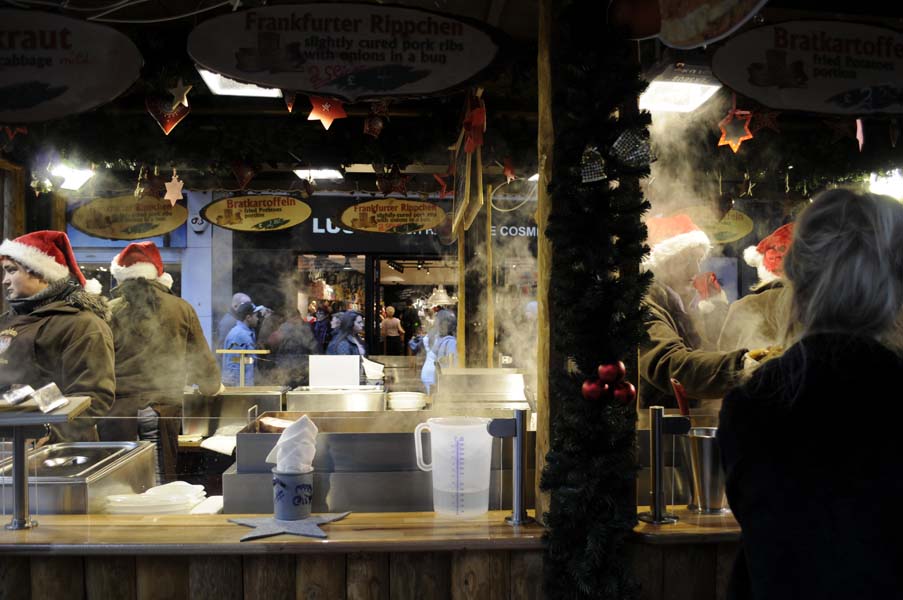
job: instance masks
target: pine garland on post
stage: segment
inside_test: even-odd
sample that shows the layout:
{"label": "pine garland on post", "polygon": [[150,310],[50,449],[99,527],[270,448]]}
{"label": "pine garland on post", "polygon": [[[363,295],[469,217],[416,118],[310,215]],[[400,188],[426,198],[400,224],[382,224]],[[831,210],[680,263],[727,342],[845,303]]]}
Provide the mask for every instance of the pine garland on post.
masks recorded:
{"label": "pine garland on post", "polygon": [[[635,45],[618,32],[608,29],[597,2],[574,0],[554,4],[559,36],[551,47],[553,113],[555,137],[550,193],[552,204],[547,233],[553,249],[549,305],[553,307],[552,356],[550,395],[557,403],[552,419],[551,446],[540,487],[551,493],[550,509],[545,516],[547,549],[544,562],[544,585],[547,598],[631,598],[637,591],[625,552],[625,540],[636,524],[635,476],[636,413],[633,402],[620,403],[614,393],[603,393],[593,401],[580,392],[583,379],[595,377],[598,365],[626,361],[629,378],[635,378],[636,347],[645,334],[641,302],[649,283],[649,276],[638,271],[645,249],[646,228],[640,217],[649,207],[638,188],[637,179],[648,173],[648,161],[624,151],[624,139],[648,143],[648,115],[623,109],[625,103],[634,102],[644,87],[635,60]],[[566,361],[583,373],[576,377]],[[601,165],[604,176],[593,182]]]}

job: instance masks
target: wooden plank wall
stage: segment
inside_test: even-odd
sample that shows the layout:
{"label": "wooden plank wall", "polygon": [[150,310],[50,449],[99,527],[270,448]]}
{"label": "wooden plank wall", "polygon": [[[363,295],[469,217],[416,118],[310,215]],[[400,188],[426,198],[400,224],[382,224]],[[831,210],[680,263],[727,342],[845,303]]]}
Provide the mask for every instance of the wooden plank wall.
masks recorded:
{"label": "wooden plank wall", "polygon": [[633,542],[628,545],[628,551],[632,564],[635,577],[641,587],[638,600],[723,600],[726,596],[727,585],[740,542],[693,544],[667,544],[655,545]]}
{"label": "wooden plank wall", "polygon": [[0,598],[7,600],[96,600],[114,598],[125,600],[262,600],[295,598],[301,600],[405,600],[410,599],[469,600],[542,599],[542,551],[454,551],[449,552],[369,553],[310,555],[198,556],[62,556],[0,557]]}

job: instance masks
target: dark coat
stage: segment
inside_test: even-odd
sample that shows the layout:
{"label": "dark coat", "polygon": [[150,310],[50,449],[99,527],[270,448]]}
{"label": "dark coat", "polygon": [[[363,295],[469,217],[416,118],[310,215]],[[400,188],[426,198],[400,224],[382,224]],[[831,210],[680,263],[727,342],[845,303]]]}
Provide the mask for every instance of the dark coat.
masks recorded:
{"label": "dark coat", "polygon": [[733,598],[751,597],[771,600],[809,598],[821,600],[863,598],[903,598],[903,553],[900,549],[898,512],[903,503],[903,478],[900,474],[903,439],[899,432],[903,409],[897,396],[903,360],[876,341],[847,334],[810,335],[775,359],[764,364],[744,385],[731,391],[724,399],[718,432],[730,506],[741,526],[746,565],[739,561],[732,582]]}
{"label": "dark coat", "polygon": [[744,348],[728,353],[703,350],[706,345],[689,314],[685,311],[676,293],[660,284],[652,284],[645,300],[648,316],[645,324],[649,339],[641,346],[639,361],[641,407],[656,405],[675,407],[676,403],[671,390],[670,378],[677,378],[691,398],[702,399],[719,398],[738,382],[742,373]]}

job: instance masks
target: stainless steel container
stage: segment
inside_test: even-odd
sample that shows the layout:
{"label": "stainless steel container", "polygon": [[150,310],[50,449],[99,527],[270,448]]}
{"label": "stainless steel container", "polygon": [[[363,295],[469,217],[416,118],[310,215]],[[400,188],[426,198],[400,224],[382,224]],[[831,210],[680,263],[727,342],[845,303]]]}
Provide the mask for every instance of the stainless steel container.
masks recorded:
{"label": "stainless steel container", "polygon": [[[413,433],[416,424],[438,415],[430,411],[407,411],[400,413],[384,413],[308,414],[320,428],[314,465],[314,483],[313,512],[355,511],[378,512],[432,511],[432,474],[417,469]],[[259,419],[237,435],[237,462],[223,474],[224,513],[272,512],[272,464],[265,462],[265,457],[279,439],[279,433],[259,433]],[[511,508],[511,444],[494,438],[490,485],[490,509]],[[535,433],[529,432],[527,442],[527,478],[532,480],[535,464]],[[511,410],[483,410],[481,416],[511,417]],[[291,420],[299,418],[302,414],[278,413],[270,416]],[[428,434],[424,434],[426,460],[430,460]],[[532,486],[528,486],[527,504],[533,506]]]}
{"label": "stainless steel container", "polygon": [[437,381],[432,403],[437,406],[462,405],[483,406],[489,408],[500,408],[534,410],[529,404],[525,389],[524,374],[517,369],[466,368],[450,368],[437,371]]}
{"label": "stainless steel container", "polygon": [[387,392],[401,391],[426,392],[420,377],[423,361],[423,356],[399,356],[377,355],[367,357],[384,365],[384,385]]}
{"label": "stainless steel container", "polygon": [[285,393],[287,411],[308,412],[343,412],[382,411],[386,410],[386,397],[382,388],[378,386],[360,386],[356,388],[313,388],[302,386]]}
{"label": "stainless steel container", "polygon": [[[91,514],[103,512],[106,496],[113,494],[141,493],[155,485],[155,448],[153,443],[144,441],[137,442],[81,442],[52,444],[29,452],[26,459],[30,512],[33,516],[43,514]],[[0,495],[4,511],[12,511],[12,462],[8,461],[0,464],[0,485],[8,492]]]}
{"label": "stainless steel container", "polygon": [[245,425],[264,412],[282,410],[284,403],[284,395],[288,388],[281,386],[254,386],[245,388],[237,387],[227,388],[224,394],[214,397],[201,396],[195,389],[187,388],[183,396],[182,433],[186,435],[198,435],[207,436],[212,435],[223,426]]}
{"label": "stainless steel container", "polygon": [[725,476],[721,467],[720,454],[716,437],[717,428],[711,427],[696,427],[691,429],[687,436],[689,444],[693,499],[687,508],[706,514],[718,514],[727,510]]}

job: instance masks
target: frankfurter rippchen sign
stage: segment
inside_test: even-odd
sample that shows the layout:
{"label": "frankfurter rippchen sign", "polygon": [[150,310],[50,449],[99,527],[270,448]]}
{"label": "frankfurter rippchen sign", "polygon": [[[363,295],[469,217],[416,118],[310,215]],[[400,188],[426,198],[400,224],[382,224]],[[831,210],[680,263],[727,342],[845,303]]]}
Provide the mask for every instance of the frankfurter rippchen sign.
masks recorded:
{"label": "frankfurter rippchen sign", "polygon": [[200,66],[232,79],[267,87],[332,97],[352,101],[383,97],[415,97],[441,93],[462,85],[490,66],[499,51],[496,34],[481,24],[437,13],[402,7],[347,3],[269,6],[223,15],[202,23],[191,32],[188,41],[188,52]]}

